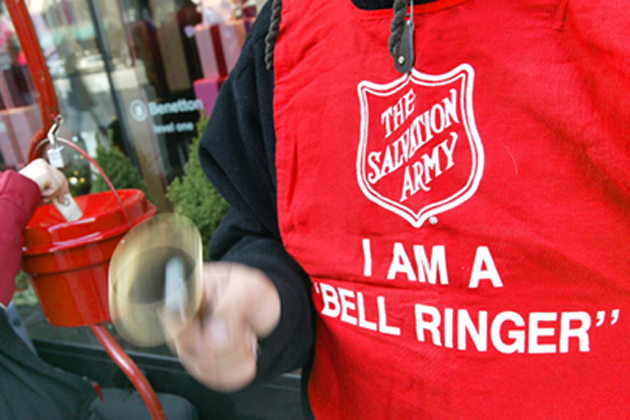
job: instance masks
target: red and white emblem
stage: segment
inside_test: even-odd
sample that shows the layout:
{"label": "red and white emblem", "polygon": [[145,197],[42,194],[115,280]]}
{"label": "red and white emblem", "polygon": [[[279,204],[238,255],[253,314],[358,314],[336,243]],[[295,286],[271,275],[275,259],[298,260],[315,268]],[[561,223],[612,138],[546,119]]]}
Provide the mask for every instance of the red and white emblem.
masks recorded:
{"label": "red and white emblem", "polygon": [[361,131],[357,159],[357,177],[360,188],[369,200],[400,216],[417,228],[422,226],[427,219],[460,205],[474,194],[482,177],[484,165],[484,151],[475,123],[472,102],[474,71],[470,65],[464,63],[445,75],[427,75],[414,70],[389,84],[378,84],[366,81],[359,83],[358,92],[361,105]]}

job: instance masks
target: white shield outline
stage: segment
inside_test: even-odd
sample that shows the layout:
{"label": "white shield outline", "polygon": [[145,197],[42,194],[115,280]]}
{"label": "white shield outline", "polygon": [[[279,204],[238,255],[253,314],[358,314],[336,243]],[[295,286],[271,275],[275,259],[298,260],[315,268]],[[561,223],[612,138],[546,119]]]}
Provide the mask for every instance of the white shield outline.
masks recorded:
{"label": "white shield outline", "polygon": [[[476,191],[482,178],[485,161],[485,156],[483,146],[475,122],[472,99],[474,80],[474,69],[469,64],[463,63],[446,74],[440,75],[430,75],[422,73],[414,69],[409,73],[388,84],[378,84],[367,81],[360,82],[357,88],[361,106],[361,129],[356,168],[358,184],[367,198],[380,206],[393,212],[409,222],[415,228],[421,227],[427,219],[458,206],[470,198]],[[412,83],[422,86],[429,87],[440,86],[452,83],[461,77],[462,88],[459,103],[463,115],[462,120],[472,152],[472,162],[470,175],[464,187],[448,198],[429,204],[416,212],[406,206],[380,194],[370,186],[365,177],[365,168],[367,144],[369,114],[367,94],[378,96],[391,96]]]}

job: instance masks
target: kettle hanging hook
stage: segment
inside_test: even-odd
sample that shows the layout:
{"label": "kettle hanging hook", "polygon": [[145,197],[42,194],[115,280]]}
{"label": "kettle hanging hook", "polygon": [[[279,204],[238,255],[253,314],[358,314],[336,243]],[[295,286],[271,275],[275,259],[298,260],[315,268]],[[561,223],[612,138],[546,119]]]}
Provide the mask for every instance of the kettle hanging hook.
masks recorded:
{"label": "kettle hanging hook", "polygon": [[57,132],[60,126],[63,121],[63,116],[59,113],[55,118],[53,123],[47,134],[47,138],[50,143],[52,148],[56,148],[57,144],[57,137],[56,139]]}

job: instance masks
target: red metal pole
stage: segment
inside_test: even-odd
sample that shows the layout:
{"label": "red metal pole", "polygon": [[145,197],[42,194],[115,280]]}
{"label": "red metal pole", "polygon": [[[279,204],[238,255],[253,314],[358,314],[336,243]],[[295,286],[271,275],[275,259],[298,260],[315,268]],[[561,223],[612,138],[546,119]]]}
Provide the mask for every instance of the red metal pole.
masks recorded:
{"label": "red metal pole", "polygon": [[148,408],[153,420],[166,420],[160,401],[146,378],[135,364],[123,350],[105,327],[98,325],[90,325],[90,327],[110,356],[118,365],[128,377],[140,394]]}
{"label": "red metal pole", "polygon": [[40,110],[42,119],[42,126],[35,135],[30,144],[28,160],[32,160],[34,157],[35,147],[42,139],[46,138],[48,133],[59,113],[58,101],[50,73],[28,10],[23,0],[4,0],[14,25],[19,40],[27,61],[34,83],[39,95]]}
{"label": "red metal pole", "polygon": [[[47,137],[48,133],[59,115],[58,101],[50,73],[28,10],[23,0],[4,0],[12,20],[36,88],[39,94],[39,99],[42,122],[42,126],[31,141],[28,159],[31,160],[35,158],[40,142]],[[90,325],[92,330],[110,356],[129,378],[140,394],[148,408],[153,420],[166,420],[160,401],[148,381],[135,364],[122,349],[105,327],[97,325]]]}

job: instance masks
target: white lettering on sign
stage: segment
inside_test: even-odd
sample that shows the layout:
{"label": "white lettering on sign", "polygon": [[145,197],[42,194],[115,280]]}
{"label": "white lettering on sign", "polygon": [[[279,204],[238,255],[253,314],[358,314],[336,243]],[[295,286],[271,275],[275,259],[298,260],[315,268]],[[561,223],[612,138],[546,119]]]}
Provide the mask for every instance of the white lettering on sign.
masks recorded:
{"label": "white lettering on sign", "polygon": [[203,108],[203,102],[199,99],[187,99],[181,98],[176,101],[164,103],[149,102],[149,111],[151,116],[158,116],[170,114],[177,114],[197,111]]}
{"label": "white lettering on sign", "polygon": [[[323,317],[334,319],[357,328],[391,336],[401,336],[404,332],[401,326],[401,320],[406,318],[404,311],[409,308],[409,313],[414,319],[415,330],[413,334],[417,342],[459,351],[487,352],[493,350],[503,354],[561,354],[573,352],[586,353],[591,351],[591,331],[594,326],[593,320],[596,316],[585,311],[543,312],[531,312],[523,314],[508,309],[491,315],[489,311],[447,307],[441,309],[435,306],[419,303],[409,305],[389,304],[391,298],[380,295],[372,295],[368,298],[365,293],[316,281],[314,287],[317,295],[322,296],[320,313]],[[610,314],[618,319],[620,310],[614,309]],[[611,321],[610,326],[615,325],[616,321]]]}
{"label": "white lettering on sign", "polygon": [[[592,323],[590,314],[582,311],[568,312],[531,312],[525,317],[513,311],[502,311],[489,320],[488,311],[479,311],[474,314],[465,309],[444,308],[443,313],[436,307],[416,303],[415,310],[417,340],[421,342],[430,342],[434,345],[452,348],[456,339],[458,350],[467,351],[470,341],[477,352],[487,352],[490,345],[499,352],[504,354],[519,353],[538,354],[567,353],[571,350],[582,352],[590,352],[590,338],[589,333]],[[501,332],[506,332],[507,340],[502,336]]]}
{"label": "white lettering on sign", "polygon": [[[456,104],[457,90],[451,88],[450,95],[415,118],[407,130],[382,150],[369,153],[366,161],[371,169],[367,176],[369,183],[374,184],[382,178],[409,163],[416,153],[436,135],[441,133],[454,123],[459,123]],[[425,171],[424,182],[428,183],[441,174],[440,157],[443,153],[447,160],[443,170],[450,169],[453,165],[453,151],[457,138],[457,133],[450,133],[451,139],[450,146],[447,140],[440,142],[437,146],[433,147],[431,153],[424,153],[416,163],[423,165]],[[415,108],[409,102],[416,98],[411,89],[408,94],[404,95],[397,103],[382,114],[381,119],[384,123],[387,137],[391,134],[391,128],[397,129]]]}
{"label": "white lettering on sign", "polygon": [[382,334],[395,335],[400,335],[401,331],[399,327],[388,324],[385,298],[381,296],[376,297],[377,314],[374,315],[374,321],[369,321],[366,317],[365,301],[362,292],[355,293],[344,288],[336,288],[325,283],[318,283],[323,300],[324,306],[320,313],[324,316],[332,318],[339,318],[342,322],[357,326],[361,328],[377,331]]}
{"label": "white lettering on sign", "polygon": [[368,200],[405,219],[415,228],[421,228],[428,219],[433,224],[438,223],[436,216],[459,206],[474,195],[481,181],[485,163],[484,149],[475,122],[472,97],[475,73],[469,64],[462,64],[447,73],[434,75],[424,74],[414,69],[406,75],[389,83],[376,83],[365,80],[360,82],[357,87],[361,109],[360,132],[356,163],[357,184]]}
{"label": "white lettering on sign", "polygon": [[490,280],[494,287],[504,287],[488,247],[484,246],[481,246],[477,248],[469,285],[470,288],[477,288],[481,280]]}
{"label": "white lettering on sign", "polygon": [[180,123],[170,122],[169,124],[159,125],[154,125],[154,130],[156,134],[162,134],[188,132],[195,132],[195,123],[188,121],[190,122],[178,122]]}
{"label": "white lettering on sign", "polygon": [[[376,243],[371,239],[364,237],[361,241],[364,260],[360,265],[364,281],[348,282],[337,287],[325,282],[313,281],[314,297],[319,313],[330,322],[337,321],[363,331],[394,336],[404,336],[415,342],[461,352],[495,352],[503,354],[558,354],[590,352],[594,329],[611,328],[623,322],[620,308],[579,310],[575,308],[558,310],[527,310],[521,305],[518,310],[508,309],[511,302],[494,299],[497,292],[505,287],[489,248],[484,245],[477,246],[469,272],[460,266],[451,274],[457,285],[456,300],[449,301],[447,289],[451,287],[446,259],[447,250],[445,245],[408,245],[398,242],[385,246],[390,255],[378,249],[372,250]],[[482,302],[483,296],[492,297],[491,301],[502,306],[493,311]],[[469,302],[473,308],[457,307],[463,302]],[[377,274],[384,276],[381,281],[374,281]],[[483,288],[487,291],[498,290],[489,294],[478,290]],[[399,282],[395,285],[386,286],[389,282]],[[437,293],[426,293],[433,289]],[[469,283],[464,282],[469,275]]]}
{"label": "white lettering on sign", "polygon": [[391,280],[395,279],[398,274],[402,274],[410,281],[419,281],[423,283],[437,284],[439,278],[440,285],[448,285],[448,276],[446,264],[446,256],[445,247],[440,245],[431,247],[431,258],[428,257],[424,245],[413,245],[413,251],[415,267],[411,262],[402,243],[394,243],[392,259],[388,272],[387,279]]}

